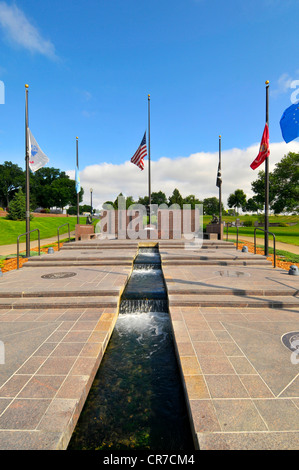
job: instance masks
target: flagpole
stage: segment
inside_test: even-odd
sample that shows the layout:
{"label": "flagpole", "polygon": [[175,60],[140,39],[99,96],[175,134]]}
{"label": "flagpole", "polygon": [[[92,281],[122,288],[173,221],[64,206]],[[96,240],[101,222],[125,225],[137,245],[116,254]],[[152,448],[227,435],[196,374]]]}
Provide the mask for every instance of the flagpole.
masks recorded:
{"label": "flagpole", "polygon": [[[221,240],[221,233],[222,215],[222,187],[221,189],[222,183],[222,179],[221,179],[220,179],[219,189],[219,226],[220,224],[219,233],[220,237],[219,237]],[[218,170],[220,173],[220,177],[221,178],[221,139],[221,135],[219,135],[219,166]]]}
{"label": "flagpole", "polygon": [[[265,160],[265,218],[264,227],[265,231],[264,246],[264,255],[267,256],[269,255],[269,199],[269,158],[268,156]],[[269,82],[268,80],[265,82],[266,86],[266,122],[269,127]]]}
{"label": "flagpole", "polygon": [[[77,172],[79,172],[78,154],[78,137],[76,137],[76,164]],[[77,192],[77,224],[79,224],[79,192]]]}
{"label": "flagpole", "polygon": [[25,83],[25,157],[26,189],[26,258],[30,257],[30,199],[30,182],[29,161],[29,153],[28,130],[28,91],[29,85]]}
{"label": "flagpole", "polygon": [[151,226],[151,164],[150,145],[150,94],[148,94],[148,160],[149,164],[148,175],[148,182],[149,200],[149,223]]}

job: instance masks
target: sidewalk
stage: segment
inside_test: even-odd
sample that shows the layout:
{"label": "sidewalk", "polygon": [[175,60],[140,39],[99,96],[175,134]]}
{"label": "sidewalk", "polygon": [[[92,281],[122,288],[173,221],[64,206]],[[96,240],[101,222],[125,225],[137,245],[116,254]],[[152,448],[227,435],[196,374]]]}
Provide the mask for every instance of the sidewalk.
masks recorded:
{"label": "sidewalk", "polygon": [[[9,245],[4,245],[0,246],[0,256],[6,256],[17,253],[17,244],[11,244]],[[40,244],[41,246],[51,244],[57,242],[58,240],[57,236],[49,238],[43,239],[40,240]],[[31,240],[30,243],[30,249],[38,247],[38,240]],[[19,245],[20,253],[26,250],[26,242],[21,242]],[[69,237],[68,236],[68,235],[69,234],[65,233],[60,235],[60,240],[62,240]],[[74,231],[70,233],[71,238],[72,237],[73,237],[75,233]]]}
{"label": "sidewalk", "polygon": [[[276,241],[276,249],[281,250],[287,251],[299,255],[299,246],[298,246]],[[239,241],[247,241],[253,243],[254,243],[254,237],[250,237],[241,235],[241,237],[239,234]],[[257,245],[263,245],[264,243],[264,239],[262,238],[258,238],[257,236]],[[272,240],[270,236],[269,238],[269,246],[273,248],[273,238]],[[228,237],[230,239],[236,239],[236,235],[234,234],[229,234]],[[226,239],[226,234],[224,237],[225,241]]]}

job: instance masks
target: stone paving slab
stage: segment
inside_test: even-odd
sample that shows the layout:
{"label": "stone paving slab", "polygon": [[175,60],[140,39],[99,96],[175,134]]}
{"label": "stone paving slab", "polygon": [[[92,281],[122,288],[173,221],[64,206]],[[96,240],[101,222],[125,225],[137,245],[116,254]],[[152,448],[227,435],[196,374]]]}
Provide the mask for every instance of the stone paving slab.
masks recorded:
{"label": "stone paving slab", "polygon": [[176,347],[191,417],[199,448],[219,450],[224,449],[299,449],[299,363],[293,364],[291,360],[292,351],[286,348],[280,338],[289,331],[299,331],[299,308],[283,309],[192,307],[170,307],[170,311]]}
{"label": "stone paving slab", "polygon": [[[267,266],[218,266],[220,256],[240,256],[232,246],[216,242],[205,244],[204,250],[216,252],[207,254],[214,266],[196,266],[181,258],[182,265],[162,265],[169,296],[170,313],[176,350],[192,426],[199,449],[299,449],[299,365],[291,362],[292,351],[283,344],[281,339],[286,333],[299,332],[298,277],[289,276],[287,272]],[[109,266],[35,266],[4,274],[0,280],[0,302],[0,338],[5,347],[5,364],[0,364],[0,449],[65,449],[68,443],[109,340],[118,315],[117,307],[86,308],[87,302],[112,297],[114,301],[118,301],[132,268],[117,264]],[[119,260],[131,250],[133,260],[137,242],[112,240],[72,245],[70,258],[84,256],[84,251],[105,250],[106,260],[113,258],[116,246],[121,246]],[[159,242],[165,251],[174,253],[174,262],[186,255],[181,241]],[[69,278],[43,279],[42,274],[72,272],[77,274]],[[276,308],[268,308],[267,301],[276,301]],[[20,308],[5,307],[5,303],[10,301]],[[255,308],[250,307],[249,298],[254,296]],[[70,300],[84,302],[73,307]],[[200,299],[208,306],[196,306]],[[63,262],[62,249],[57,256]],[[290,307],[285,306],[290,300],[295,304]],[[247,300],[246,306],[242,304],[241,299]],[[246,272],[240,276],[235,272]]]}
{"label": "stone paving slab", "polygon": [[[19,294],[48,293],[51,295],[56,292],[70,292],[74,294],[83,292],[92,295],[105,295],[112,289],[119,294],[121,291],[130,273],[132,266],[122,266],[112,265],[114,266],[88,267],[81,266],[67,267],[62,266],[46,267],[34,267],[12,271],[7,273],[1,277],[0,290],[0,295],[4,293],[9,293],[13,295]],[[42,277],[51,275],[53,278]],[[64,274],[71,276],[64,278]]]}
{"label": "stone paving slab", "polygon": [[[17,449],[46,450],[66,449],[71,436],[111,336],[118,314],[119,299],[132,269],[132,263],[136,249],[131,254],[131,262],[126,266],[118,266],[116,259],[111,266],[72,266],[56,265],[52,267],[36,266],[5,273],[0,280],[0,336],[5,354],[5,363],[0,365],[0,449]],[[119,251],[119,260],[123,255]]]}
{"label": "stone paving slab", "polygon": [[230,266],[221,267],[216,265],[210,266],[192,266],[188,265],[180,266],[166,266],[162,261],[163,270],[169,294],[170,293],[189,293],[208,294],[215,291],[230,294],[237,293],[241,294],[260,293],[272,295],[291,295],[295,297],[299,295],[299,277],[289,275],[288,271],[277,268],[275,269],[271,266],[244,266],[240,267]]}
{"label": "stone paving slab", "polygon": [[84,309],[41,310],[38,312],[30,309],[16,312],[11,310],[0,312],[0,335],[5,347],[5,364],[0,366],[0,449],[62,449],[66,448],[109,340],[117,318],[117,309]]}

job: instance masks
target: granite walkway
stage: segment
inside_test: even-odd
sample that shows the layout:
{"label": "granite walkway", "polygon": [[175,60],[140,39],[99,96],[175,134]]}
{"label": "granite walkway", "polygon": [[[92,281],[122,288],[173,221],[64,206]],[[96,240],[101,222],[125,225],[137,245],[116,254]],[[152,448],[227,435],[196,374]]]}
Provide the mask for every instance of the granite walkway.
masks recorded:
{"label": "granite walkway", "polygon": [[[232,243],[205,241],[203,246],[186,249],[181,241],[159,241],[163,272],[167,288],[174,340],[196,447],[202,449],[299,449],[299,357],[288,347],[299,332],[299,278],[271,265],[264,257],[237,251]],[[113,330],[118,314],[119,299],[132,269],[132,264],[138,248],[138,241],[116,240],[95,240],[88,242],[75,242],[65,245],[58,253],[31,258],[22,269],[4,274],[0,279],[0,449],[66,449]]]}

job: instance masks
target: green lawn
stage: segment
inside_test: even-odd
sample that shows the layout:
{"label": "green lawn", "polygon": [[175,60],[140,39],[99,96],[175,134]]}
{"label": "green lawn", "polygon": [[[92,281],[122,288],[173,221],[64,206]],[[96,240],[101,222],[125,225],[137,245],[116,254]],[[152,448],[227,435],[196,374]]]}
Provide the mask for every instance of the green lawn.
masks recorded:
{"label": "green lawn", "polygon": [[[75,226],[77,222],[77,217],[34,217],[30,224],[30,230],[39,229],[40,231],[40,236],[41,240],[44,238],[57,237],[57,231],[58,227],[69,222],[70,230],[71,231],[75,230]],[[4,217],[0,217],[0,245],[16,244],[18,236],[26,232],[26,225],[25,221],[13,221],[9,220]],[[59,235],[67,234],[68,230],[68,226],[65,226],[59,229]],[[38,237],[38,232],[34,232],[30,234],[30,240],[36,240]],[[86,217],[80,217],[80,224],[86,224]],[[26,236],[21,236],[20,241],[21,243],[25,241]],[[99,219],[96,219],[92,222],[97,223]]]}
{"label": "green lawn", "polygon": [[[270,232],[274,233],[276,241],[295,245],[299,246],[299,216],[269,216],[269,223],[281,223],[285,224],[296,223],[296,225],[288,225],[284,227],[276,227],[270,226],[269,229]],[[239,238],[243,236],[247,236],[254,237],[254,227],[239,227]],[[242,216],[237,218],[239,218],[241,222],[245,220],[257,220],[257,217]],[[264,238],[264,232],[260,230],[256,230],[256,238]],[[228,234],[236,234],[238,230],[234,227],[229,227]],[[223,219],[227,222],[231,222],[236,220],[236,218],[228,217],[224,216]],[[224,239],[226,239],[227,230],[225,226],[224,231]],[[270,235],[269,240],[274,238]]]}
{"label": "green lawn", "polygon": [[[285,227],[270,227],[269,231],[274,233],[277,241],[291,244],[299,246],[299,216],[269,216],[269,222],[287,223],[296,223],[296,225],[289,225]],[[37,228],[40,230],[40,236],[42,240],[44,238],[57,237],[57,227],[66,223],[70,223],[70,230],[73,231],[77,222],[77,217],[35,217],[30,223],[30,230]],[[18,236],[26,231],[25,221],[11,221],[0,216],[0,245],[15,244]],[[254,237],[254,227],[239,227],[239,237],[246,236]],[[241,222],[247,220],[257,220],[257,216],[239,216]],[[231,222],[235,221],[237,217],[223,216],[224,222]],[[203,216],[203,220],[204,228],[211,220],[211,216]],[[59,230],[60,235],[67,233],[68,227],[64,226]],[[264,233],[257,229],[256,234],[257,238],[264,238]],[[236,228],[230,226],[228,234],[236,234]],[[37,232],[31,233],[31,240],[37,239]],[[86,224],[86,217],[80,217],[80,223]],[[226,226],[224,229],[224,239],[226,239]],[[20,242],[25,241],[25,236],[20,238]],[[92,223],[97,224],[99,220],[95,219]]]}

